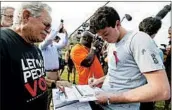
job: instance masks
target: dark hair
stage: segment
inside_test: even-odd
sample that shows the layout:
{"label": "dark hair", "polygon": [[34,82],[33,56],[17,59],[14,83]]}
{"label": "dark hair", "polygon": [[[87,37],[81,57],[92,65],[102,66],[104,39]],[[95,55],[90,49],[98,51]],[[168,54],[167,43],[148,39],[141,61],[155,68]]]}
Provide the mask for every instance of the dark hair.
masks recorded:
{"label": "dark hair", "polygon": [[161,27],[162,22],[161,21],[161,20],[155,17],[156,18],[152,17],[147,17],[149,18],[146,18],[142,21],[140,22],[139,26],[139,30],[144,32],[151,36],[151,35],[156,34]]}
{"label": "dark hair", "polygon": [[81,37],[86,38],[94,38],[94,34],[92,34],[92,33],[88,31],[84,31],[81,36]]}
{"label": "dark hair", "polygon": [[92,34],[92,33],[88,31],[84,31],[81,35],[80,43],[83,45],[84,45],[89,48],[91,48],[91,44],[93,40],[94,36],[94,34]]}
{"label": "dark hair", "polygon": [[90,20],[90,32],[94,33],[95,34],[98,30],[103,29],[106,27],[113,27],[114,29],[117,20],[120,20],[120,18],[116,10],[112,7],[104,6],[105,7],[100,7],[94,14],[92,18]]}

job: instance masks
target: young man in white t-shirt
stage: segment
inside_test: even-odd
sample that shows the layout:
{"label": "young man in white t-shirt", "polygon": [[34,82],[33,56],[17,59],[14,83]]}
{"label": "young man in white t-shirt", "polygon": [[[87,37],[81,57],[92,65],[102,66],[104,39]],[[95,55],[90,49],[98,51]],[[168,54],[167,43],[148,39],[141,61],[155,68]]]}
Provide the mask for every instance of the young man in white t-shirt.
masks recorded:
{"label": "young man in white t-shirt", "polygon": [[89,82],[91,86],[93,86],[103,82],[102,88],[105,92],[97,94],[96,96],[98,100],[96,101],[106,110],[139,110],[140,102],[145,102],[154,101],[165,100],[170,98],[170,88],[168,82],[167,76],[164,70],[164,66],[157,49],[156,45],[152,43],[150,36],[142,32],[135,32],[133,31],[129,32],[122,27],[120,22],[120,18],[118,14],[114,8],[105,6],[106,7],[100,7],[94,14],[90,21],[90,31],[96,33],[100,36],[110,44],[108,48],[108,72],[107,76],[97,79],[92,80],[92,82]]}

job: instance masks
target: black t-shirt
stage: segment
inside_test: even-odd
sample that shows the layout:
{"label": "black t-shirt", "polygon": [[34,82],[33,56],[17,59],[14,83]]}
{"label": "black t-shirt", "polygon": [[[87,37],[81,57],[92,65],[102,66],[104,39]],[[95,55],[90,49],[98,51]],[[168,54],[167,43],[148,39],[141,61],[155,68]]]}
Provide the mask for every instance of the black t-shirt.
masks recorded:
{"label": "black t-shirt", "polygon": [[9,29],[2,29],[1,27],[1,35],[0,42],[1,46],[0,47],[1,51],[0,55],[1,63],[1,73],[0,71],[1,77],[1,106],[2,110],[46,110],[47,108],[47,88],[45,80],[45,72],[43,58],[40,51],[37,47],[32,44],[29,44],[22,39],[18,34],[13,31]]}

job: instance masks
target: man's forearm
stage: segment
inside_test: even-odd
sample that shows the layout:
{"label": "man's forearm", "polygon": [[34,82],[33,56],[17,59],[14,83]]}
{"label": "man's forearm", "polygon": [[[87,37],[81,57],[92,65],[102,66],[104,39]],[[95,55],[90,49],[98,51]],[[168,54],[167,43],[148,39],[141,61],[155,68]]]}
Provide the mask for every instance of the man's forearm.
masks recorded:
{"label": "man's forearm", "polygon": [[153,94],[148,91],[145,91],[145,89],[148,89],[147,85],[144,85],[144,86],[134,89],[130,90],[126,92],[116,93],[110,94],[109,99],[110,99],[110,103],[126,103],[124,102],[128,103],[143,102],[153,101],[155,100],[151,100],[155,98],[152,97],[152,99],[149,97],[152,96],[152,95]]}
{"label": "man's forearm", "polygon": [[42,49],[46,48],[47,46],[51,44],[58,32],[57,30],[52,30],[51,32],[46,38],[42,43],[41,41],[39,48]]}
{"label": "man's forearm", "polygon": [[95,54],[95,50],[91,49],[87,57],[81,62],[81,66],[90,67],[94,60]]}
{"label": "man's forearm", "polygon": [[100,78],[99,77],[98,82],[99,84],[103,83],[106,77],[107,76],[104,76]]}
{"label": "man's forearm", "polygon": [[148,85],[146,85],[141,87],[140,87],[136,89],[131,90],[126,92],[120,93],[115,93],[109,96],[110,98],[110,102],[113,103],[124,103],[122,102],[126,103],[125,102],[129,103],[140,102],[148,102],[155,101],[155,96],[151,93],[153,92],[147,91],[144,90],[150,88],[146,86]]}
{"label": "man's forearm", "polygon": [[92,65],[93,59],[94,61],[95,52],[92,48],[90,51],[90,52],[86,58],[86,59],[90,65],[91,63]]}
{"label": "man's forearm", "polygon": [[65,36],[58,36],[60,37],[60,41],[57,43],[55,45],[57,49],[61,49],[65,47],[68,43],[68,34],[69,33],[65,32]]}
{"label": "man's forearm", "polygon": [[114,101],[115,103],[118,102],[132,102],[130,103],[135,102],[150,102],[155,101],[166,100],[168,99],[167,94],[168,94],[167,91],[163,91],[163,86],[162,88],[161,86],[162,89],[159,89],[152,87],[153,85],[146,84],[146,85],[139,87],[135,89],[129,90],[129,91],[117,94],[115,92],[114,94],[110,96],[110,100],[113,104]]}

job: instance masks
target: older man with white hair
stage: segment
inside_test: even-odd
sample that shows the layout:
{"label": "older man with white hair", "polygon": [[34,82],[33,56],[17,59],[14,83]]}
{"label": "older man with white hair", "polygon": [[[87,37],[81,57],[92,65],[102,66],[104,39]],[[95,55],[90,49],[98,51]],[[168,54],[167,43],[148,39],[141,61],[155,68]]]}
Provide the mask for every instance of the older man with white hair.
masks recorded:
{"label": "older man with white hair", "polygon": [[19,6],[14,15],[14,20],[12,28],[1,28],[0,48],[1,50],[0,56],[1,64],[1,94],[2,92],[1,99],[1,106],[2,110],[47,110],[47,85],[45,79],[45,73],[43,57],[42,58],[41,52],[34,44],[35,42],[39,42],[43,41],[50,32],[51,16],[50,17],[51,8],[47,5],[40,2],[24,2]]}

